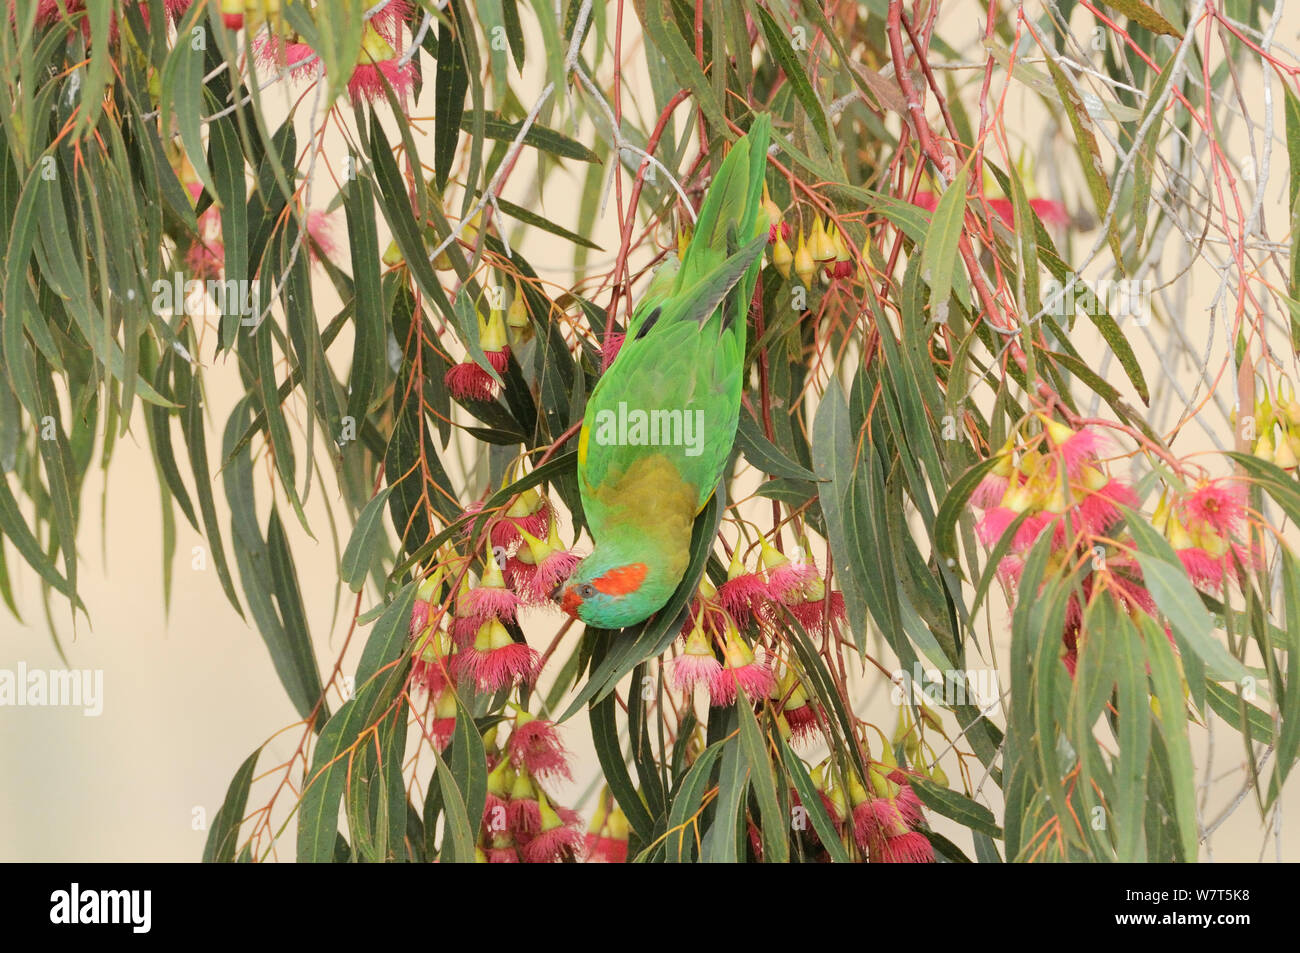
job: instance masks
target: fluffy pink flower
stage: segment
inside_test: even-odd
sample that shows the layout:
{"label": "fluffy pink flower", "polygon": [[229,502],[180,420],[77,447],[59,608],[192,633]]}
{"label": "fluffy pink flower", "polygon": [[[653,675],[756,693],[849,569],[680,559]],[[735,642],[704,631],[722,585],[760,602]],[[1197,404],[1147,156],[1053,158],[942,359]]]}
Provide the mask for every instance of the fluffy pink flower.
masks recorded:
{"label": "fluffy pink flower", "polygon": [[387,102],[386,87],[390,85],[398,99],[404,99],[414,86],[415,68],[413,60],[401,65],[396,59],[357,64],[348,83],[348,91],[353,103],[357,104],[364,100],[372,102]]}
{"label": "fluffy pink flower", "polygon": [[[508,804],[509,821],[512,831],[528,835],[536,834],[540,827],[540,812],[536,796],[524,798],[512,798]],[[526,838],[518,838],[522,841]]]}
{"label": "fluffy pink flower", "polygon": [[743,689],[748,699],[761,698],[770,693],[775,684],[775,678],[769,667],[760,662],[754,662],[737,667],[723,667],[715,677],[710,686],[711,704],[716,707],[723,707],[733,704],[738,696],[738,689]]}
{"label": "fluffy pink flower", "polygon": [[678,633],[685,641],[697,624],[701,625],[707,634],[720,635],[724,632],[728,616],[717,601],[717,592],[705,576],[701,583],[695,598],[688,604],[686,617]]}
{"label": "fluffy pink flower", "polygon": [[1216,558],[1202,548],[1194,546],[1178,550],[1176,553],[1188,576],[1196,586],[1203,588],[1218,589],[1223,581],[1225,566],[1223,557]]}
{"label": "fluffy pink flower", "polygon": [[701,623],[697,624],[688,638],[684,654],[673,659],[670,676],[673,685],[677,690],[688,691],[701,684],[711,687],[721,674],[722,666],[715,656],[710,640],[705,634]]}
{"label": "fluffy pink flower", "polygon": [[516,620],[518,609],[522,603],[518,595],[506,587],[504,578],[493,554],[489,553],[482,576],[477,586],[464,588],[458,593],[455,603],[456,619],[467,620],[457,629],[462,636],[469,624],[473,624],[474,630],[491,619],[512,622]]}
{"label": "fluffy pink flower", "polygon": [[732,619],[738,624],[743,624],[752,619],[763,620],[767,614],[767,606],[768,592],[766,583],[761,575],[754,573],[742,573],[725,581],[717,590],[717,601]]}
{"label": "fluffy pink flower", "polygon": [[480,626],[488,619],[479,619],[472,617],[453,617],[449,627],[449,632],[454,645],[459,649],[464,649],[472,646]]}
{"label": "fluffy pink flower", "polygon": [[768,664],[756,660],[752,651],[734,627],[729,627],[724,650],[725,664],[709,683],[711,704],[718,707],[732,705],[736,700],[741,689],[750,700],[763,698],[771,694],[777,685],[775,676]]}
{"label": "fluffy pink flower", "polygon": [[388,39],[391,43],[395,43],[399,37],[402,24],[409,18],[411,10],[408,0],[391,0],[371,18],[371,22],[378,31]]}
{"label": "fluffy pink flower", "polygon": [[1069,475],[1077,478],[1083,466],[1096,461],[1099,451],[1105,447],[1105,440],[1099,432],[1091,428],[1075,430],[1064,424],[1047,418],[1045,428],[1053,451],[1063,462]]}
{"label": "fluffy pink flower", "polygon": [[481,692],[492,692],[523,682],[531,683],[536,677],[539,658],[536,652],[525,643],[515,643],[501,622],[493,618],[480,627],[472,646],[460,650],[453,657],[451,665],[452,673],[458,682],[471,683]]}
{"label": "fluffy pink flower", "polygon": [[273,33],[263,33],[253,40],[254,53],[256,60],[261,67],[269,72],[278,73],[285,69],[291,79],[297,81],[312,78],[321,62],[316,55],[316,51],[308,44],[303,42],[291,42]]}
{"label": "fluffy pink flower", "polygon": [[805,594],[805,589],[814,582],[821,582],[816,566],[811,563],[799,561],[787,561],[776,566],[767,572],[767,591],[770,598],[785,604],[801,601]]}
{"label": "fluffy pink flower", "polygon": [[[46,27],[59,22],[64,22],[65,10],[69,17],[85,11],[85,0],[40,0],[37,4],[36,22],[38,26]],[[164,0],[164,11],[168,19],[175,23],[189,8],[194,0]],[[120,30],[118,11],[114,10],[110,15],[110,26],[109,39],[110,43],[115,43],[119,40]],[[149,8],[146,0],[136,0],[146,26],[149,26]],[[89,18],[81,17],[80,28],[84,36],[89,40],[91,32]],[[14,4],[10,1],[9,5],[10,19],[12,23],[15,13]]]}
{"label": "fluffy pink flower", "polygon": [[190,247],[185,256],[186,270],[197,280],[215,279],[220,276],[224,267],[224,245],[219,239],[195,241]]}
{"label": "fluffy pink flower", "polygon": [[1134,508],[1140,504],[1135,492],[1129,486],[1118,480],[1111,478],[1099,488],[1086,494],[1077,508],[1085,529],[1093,533],[1103,533],[1117,522],[1120,518],[1119,506]]}
{"label": "fluffy pink flower", "polygon": [[888,780],[900,787],[895,797],[899,811],[905,822],[912,826],[922,823],[923,819],[922,805],[909,781],[908,775],[900,769],[895,769],[888,774]]}
{"label": "fluffy pink flower", "polygon": [[562,825],[541,832],[524,846],[522,853],[526,863],[552,863],[572,859],[581,856],[584,845],[584,838],[582,833],[572,827]]}
{"label": "fluffy pink flower", "polygon": [[626,335],[619,332],[611,332],[605,339],[602,345],[602,371],[610,367],[618,355],[625,340]]}
{"label": "fluffy pink flower", "polygon": [[868,796],[854,805],[851,813],[854,840],[862,851],[874,854],[880,843],[888,836],[900,836],[910,830],[895,802],[887,797]]}
{"label": "fluffy pink flower", "polygon": [[1064,203],[1056,200],[1040,198],[1029,199],[1029,204],[1045,226],[1063,228],[1073,223],[1070,214]]}
{"label": "fluffy pink flower", "polygon": [[910,830],[908,833],[883,839],[872,857],[874,862],[891,863],[934,863],[933,846],[923,834]]}
{"label": "fluffy pink flower", "polygon": [[521,846],[524,861],[530,863],[548,863],[575,859],[581,856],[586,841],[578,826],[582,820],[573,810],[553,807],[544,793],[538,791],[536,797],[538,826],[537,833]]}
{"label": "fluffy pink flower", "polygon": [[581,559],[576,553],[566,550],[558,550],[549,554],[536,564],[524,593],[524,600],[534,605],[543,605],[551,602],[551,593],[570,576]]}
{"label": "fluffy pink flower", "polygon": [[[995,546],[1020,514],[1004,506],[998,506],[986,511],[976,524],[976,533],[982,543],[990,547]],[[1029,549],[1042,531],[1052,519],[1043,513],[1034,513],[1027,517],[1016,532],[1011,545],[1012,551],[1019,552]]]}
{"label": "fluffy pink flower", "polygon": [[810,703],[806,701],[801,705],[784,709],[783,714],[791,730],[791,737],[796,743],[809,741],[820,731],[816,711]]}
{"label": "fluffy pink flower", "polygon": [[1157,611],[1154,599],[1141,580],[1140,568],[1130,560],[1112,558],[1110,562],[1110,584],[1112,592],[1127,608],[1136,609],[1154,617]]}
{"label": "fluffy pink flower", "polygon": [[1008,227],[1012,226],[1014,218],[1014,207],[1012,201],[1006,198],[995,198],[987,200],[991,210]]}
{"label": "fluffy pink flower", "polygon": [[427,738],[435,748],[442,750],[450,741],[454,730],[458,712],[458,702],[453,692],[430,693],[429,697],[432,709],[427,719],[422,721],[422,726]]}
{"label": "fluffy pink flower", "polygon": [[480,691],[491,692],[522,682],[531,683],[536,677],[539,658],[537,652],[525,644],[513,642],[509,645],[480,654],[473,668],[473,677]]}
{"label": "fluffy pink flower", "polygon": [[1005,556],[999,563],[996,572],[998,579],[1009,589],[1013,590],[1018,586],[1024,567],[1024,559],[1018,556]]}
{"label": "fluffy pink flower", "polygon": [[534,491],[526,491],[515,504],[508,508],[501,518],[491,526],[490,537],[493,546],[508,549],[522,540],[522,533],[526,532],[540,538],[546,534],[552,518],[552,508],[548,500]]}
{"label": "fluffy pink flower", "polygon": [[[1051,227],[1064,227],[1071,224],[1071,218],[1067,208],[1063,203],[1056,200],[1041,198],[1029,199],[1029,204],[1044,225]],[[992,212],[1009,227],[1014,227],[1014,207],[1012,201],[1003,197],[987,199]],[[916,196],[913,205],[932,212],[937,206],[938,196],[930,191],[919,191]]]}
{"label": "fluffy pink flower", "polygon": [[331,223],[327,212],[317,210],[309,212],[307,216],[308,248],[309,256],[313,262],[318,261],[323,257],[329,260],[334,258],[337,247],[331,231]]}
{"label": "fluffy pink flower", "polygon": [[507,742],[506,750],[512,764],[518,766],[523,765],[532,776],[544,779],[557,776],[567,779],[572,778],[568,762],[568,753],[560,742],[555,725],[551,722],[521,712],[516,720],[515,726]]}
{"label": "fluffy pink flower", "polygon": [[621,839],[611,836],[589,833],[585,837],[585,863],[614,863],[621,864],[627,862],[628,843],[626,838]]}
{"label": "fluffy pink flower", "polygon": [[521,601],[515,593],[503,587],[491,587],[482,585],[466,590],[458,600],[458,615],[481,623],[491,618],[507,621],[515,621]]}
{"label": "fluffy pink flower", "polygon": [[1181,508],[1190,529],[1206,527],[1221,535],[1235,535],[1241,527],[1246,515],[1246,504],[1244,487],[1221,479],[1203,483],[1182,498]]}
{"label": "fluffy pink flower", "polygon": [[416,689],[422,689],[435,697],[449,685],[449,669],[447,658],[451,646],[443,633],[431,632],[412,663],[411,684]]}
{"label": "fluffy pink flower", "polygon": [[839,591],[830,591],[829,594],[815,599],[810,598],[787,606],[806,631],[813,632],[822,630],[828,622],[833,626],[841,624],[846,620],[846,611],[843,594]]}
{"label": "fluffy pink flower", "polygon": [[933,848],[925,836],[913,829],[897,797],[869,797],[853,808],[854,836],[859,847],[868,853],[872,862],[895,863],[927,863],[933,861]]}
{"label": "fluffy pink flower", "polygon": [[[458,400],[467,399],[482,401],[490,401],[495,399],[498,385],[495,379],[471,358],[450,367],[445,375],[444,380],[452,396]],[[491,366],[500,374],[504,373],[508,364],[508,347],[500,350],[488,350],[483,353]]]}
{"label": "fluffy pink flower", "polygon": [[545,541],[526,531],[520,531],[525,543],[516,554],[507,560],[507,571],[510,575],[512,584],[526,605],[547,605],[551,603],[551,595],[560,584],[567,580],[580,560],[577,554],[564,548],[558,533],[558,524],[552,518]]}
{"label": "fluffy pink flower", "polygon": [[971,504],[980,509],[988,509],[995,506],[1002,500],[1009,486],[1009,478],[992,470],[982,478],[971,497]]}

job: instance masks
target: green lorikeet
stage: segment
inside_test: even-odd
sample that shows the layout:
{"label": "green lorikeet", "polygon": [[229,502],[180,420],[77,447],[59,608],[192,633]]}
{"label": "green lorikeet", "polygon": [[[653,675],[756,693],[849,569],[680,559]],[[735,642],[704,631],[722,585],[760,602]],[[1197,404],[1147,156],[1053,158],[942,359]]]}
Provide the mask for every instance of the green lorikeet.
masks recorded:
{"label": "green lorikeet", "polygon": [[770,132],[770,118],[761,114],[724,159],[703,201],[693,234],[675,273],[657,275],[650,293],[634,312],[623,347],[590,394],[579,439],[578,482],[587,524],[596,546],[567,580],[560,595],[562,609],[594,626],[618,629],[644,620],[664,605],[680,582],[689,561],[689,546],[694,519],[715,491],[732,450],[740,410],[748,308],[755,286],[769,226],[760,204]]}

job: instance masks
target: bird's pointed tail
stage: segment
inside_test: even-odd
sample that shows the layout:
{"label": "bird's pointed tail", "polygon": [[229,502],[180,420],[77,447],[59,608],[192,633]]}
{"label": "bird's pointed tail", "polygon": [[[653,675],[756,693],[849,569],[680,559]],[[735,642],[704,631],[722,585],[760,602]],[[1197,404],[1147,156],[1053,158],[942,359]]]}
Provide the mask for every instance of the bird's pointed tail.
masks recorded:
{"label": "bird's pointed tail", "polygon": [[[750,245],[754,238],[768,229],[762,210],[762,192],[771,127],[768,114],[758,114],[746,135],[735,143],[719,168],[702,203],[692,237],[683,257],[676,284],[677,291],[688,293],[741,247]],[[745,303],[740,308],[742,315],[752,295],[759,268],[757,257],[735,287],[735,300]]]}

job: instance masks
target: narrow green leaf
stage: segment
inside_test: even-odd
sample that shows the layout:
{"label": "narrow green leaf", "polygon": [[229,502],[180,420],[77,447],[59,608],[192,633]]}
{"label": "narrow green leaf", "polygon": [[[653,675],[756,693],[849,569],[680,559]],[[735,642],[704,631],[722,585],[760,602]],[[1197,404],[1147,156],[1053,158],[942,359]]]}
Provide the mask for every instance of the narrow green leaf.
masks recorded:
{"label": "narrow green leaf", "polygon": [[781,810],[777,796],[776,773],[749,699],[742,691],[736,705],[740,724],[740,740],[749,766],[750,782],[757,797],[759,805],[764,862],[785,863],[789,861],[789,839],[790,819]]}
{"label": "narrow green leaf", "polygon": [[238,841],[238,837],[256,764],[262,750],[260,746],[245,759],[232,779],[221,807],[212,820],[202,858],[203,863],[234,863]]}
{"label": "narrow green leaf", "polygon": [[937,784],[925,778],[910,776],[909,783],[923,804],[940,815],[952,819],[970,830],[982,833],[992,838],[999,839],[1004,835],[992,812],[985,806],[967,797]]}
{"label": "narrow green leaf", "polygon": [[1162,613],[1168,618],[1176,633],[1208,666],[1213,678],[1238,681],[1248,674],[1242,663],[1229,654],[1225,646],[1215,638],[1213,620],[1199,599],[1186,573],[1168,542],[1137,514],[1125,510],[1127,526],[1133,534],[1144,582]]}
{"label": "narrow green leaf", "polygon": [[359,515],[341,561],[341,579],[355,592],[359,592],[376,557],[378,548],[384,540],[383,517],[391,487],[385,487],[368,502]]}

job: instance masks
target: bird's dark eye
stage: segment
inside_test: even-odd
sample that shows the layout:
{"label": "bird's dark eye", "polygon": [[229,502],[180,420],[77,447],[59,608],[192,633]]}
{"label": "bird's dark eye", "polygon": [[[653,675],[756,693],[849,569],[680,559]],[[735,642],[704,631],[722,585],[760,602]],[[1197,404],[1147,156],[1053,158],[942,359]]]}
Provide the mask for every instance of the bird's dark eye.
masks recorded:
{"label": "bird's dark eye", "polygon": [[590,584],[583,584],[578,587],[578,592],[582,599],[586,600],[592,598],[596,595],[596,590],[594,586]]}

